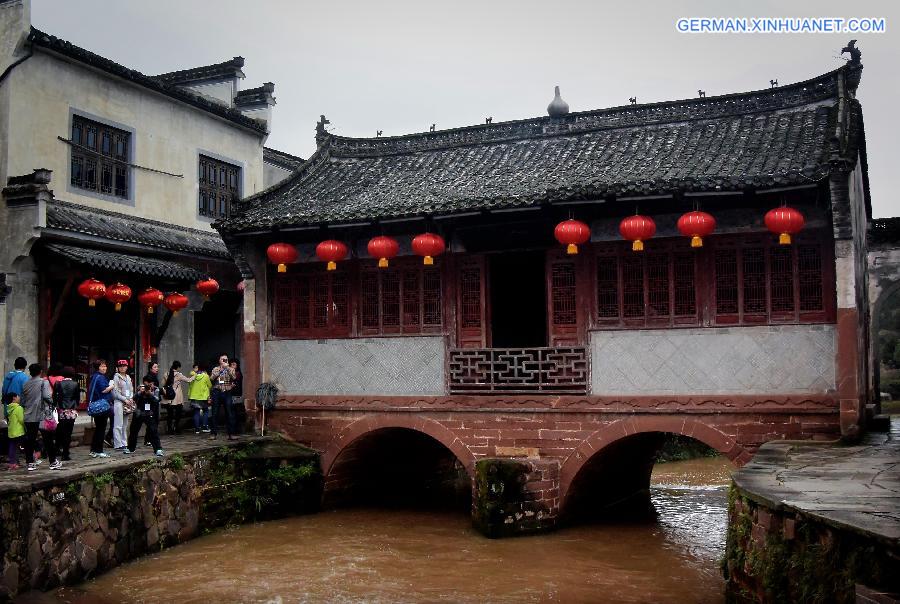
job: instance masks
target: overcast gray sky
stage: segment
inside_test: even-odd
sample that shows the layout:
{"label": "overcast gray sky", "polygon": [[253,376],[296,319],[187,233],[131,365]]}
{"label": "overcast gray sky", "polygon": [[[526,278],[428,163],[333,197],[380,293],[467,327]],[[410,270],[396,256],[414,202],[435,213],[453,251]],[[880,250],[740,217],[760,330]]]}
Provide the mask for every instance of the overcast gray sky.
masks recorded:
{"label": "overcast gray sky", "polygon": [[[396,135],[427,130],[433,122],[439,129],[481,123],[488,115],[499,121],[544,115],[556,84],[573,111],[625,105],[632,95],[645,102],[697,97],[698,88],[712,95],[767,88],[771,78],[784,84],[814,77],[841,65],[840,50],[851,37],[858,38],[865,68],[858,93],[865,115],[874,216],[900,216],[900,108],[900,1],[755,1],[681,0],[677,2],[558,0],[441,0],[320,0],[315,2],[279,0],[32,0],[33,25],[148,75],[217,62],[239,55],[246,58],[244,89],[273,80],[278,101],[268,145],[307,158],[314,150],[314,124],[323,112],[332,123],[331,131],[348,136]],[[687,16],[800,17],[886,17],[886,34],[677,34],[675,20]]]}

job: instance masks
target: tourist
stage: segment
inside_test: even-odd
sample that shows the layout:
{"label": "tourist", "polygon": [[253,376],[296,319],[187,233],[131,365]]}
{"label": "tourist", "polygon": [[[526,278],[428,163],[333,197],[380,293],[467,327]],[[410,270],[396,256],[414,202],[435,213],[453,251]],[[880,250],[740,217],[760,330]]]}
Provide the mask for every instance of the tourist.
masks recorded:
{"label": "tourist", "polygon": [[28,380],[28,376],[25,371],[27,364],[27,360],[23,357],[17,357],[14,362],[14,370],[7,373],[4,378],[2,386],[2,395],[4,398],[7,394],[12,393],[19,395],[21,397],[23,384]]}
{"label": "tourist", "polygon": [[61,379],[57,382],[52,391],[54,404],[57,410],[59,418],[59,424],[56,431],[56,444],[60,454],[60,461],[70,461],[70,451],[71,437],[75,422],[78,416],[77,407],[80,401],[81,388],[78,382],[74,380],[75,374],[73,367],[67,366],[61,370]]}
{"label": "tourist", "polygon": [[180,371],[181,365],[180,361],[175,360],[171,366],[165,377],[163,395],[164,399],[164,403],[167,408],[166,420],[167,426],[167,434],[181,434],[181,429],[180,425],[182,413],[187,398],[183,389],[185,384],[190,384],[194,378],[187,377]]}
{"label": "tourist", "polygon": [[211,435],[210,440],[216,440],[219,420],[223,411],[226,417],[226,428],[229,441],[235,439],[234,413],[232,406],[232,397],[231,392],[235,375],[234,370],[230,367],[228,356],[223,354],[219,358],[219,365],[212,370],[210,377],[213,385],[212,396],[212,410],[210,418]]}
{"label": "tourist", "polygon": [[160,397],[159,388],[154,383],[154,376],[149,374],[144,376],[142,385],[136,397],[136,406],[128,437],[128,449],[125,451],[132,454],[135,450],[138,434],[142,425],[146,425],[145,435],[154,448],[156,456],[160,457],[164,455],[160,442],[158,431],[158,419],[160,408]]}
{"label": "tourist", "polygon": [[210,433],[208,409],[210,401],[210,393],[212,386],[209,376],[206,372],[206,368],[204,364],[195,362],[191,376],[193,381],[189,384],[188,393],[188,398],[193,411],[195,434],[206,433]]}
{"label": "tourist", "polygon": [[132,415],[136,407],[134,385],[131,378],[128,374],[128,360],[122,359],[116,362],[116,372],[112,379],[114,404],[113,408],[113,444],[115,451],[126,452],[129,426],[132,420]]}
{"label": "tourist", "polygon": [[243,378],[238,359],[232,358],[230,364],[235,376],[232,385],[231,395],[232,409],[235,420],[235,426],[237,427],[239,421],[242,428],[241,433],[246,422],[246,413],[243,404],[243,394],[242,390],[243,384]]}
{"label": "tourist", "polygon": [[64,365],[59,362],[53,362],[50,366],[47,371],[47,380],[49,383],[52,392],[54,387],[57,383],[63,379],[62,372]]}
{"label": "tourist", "polygon": [[[22,387],[21,404],[24,410],[25,436],[24,444],[27,467],[27,471],[34,471],[44,461],[35,455],[40,422],[45,418],[45,411],[47,406],[52,406],[52,394],[48,381],[43,378],[43,367],[36,363],[29,366],[30,379]],[[42,434],[51,462],[55,462],[55,452],[52,434]]]}
{"label": "tourist", "polygon": [[109,411],[92,416],[96,428],[92,439],[90,456],[96,458],[105,458],[110,456],[103,451],[105,433],[107,422],[112,412],[112,391],[115,386],[106,378],[107,364],[105,360],[97,360],[92,365],[93,371],[87,397],[89,404],[94,401],[105,400],[110,407]]}
{"label": "tourist", "polygon": [[2,402],[8,413],[8,470],[16,470],[19,468],[18,461],[18,449],[23,439],[25,432],[24,415],[24,411],[20,404],[20,395],[15,392],[8,392],[2,396]]}
{"label": "tourist", "polygon": [[[149,363],[148,368],[148,374],[145,375],[145,377],[149,376],[152,380],[155,386],[159,389],[160,386],[159,381],[159,370],[160,368],[158,363],[154,361]],[[147,438],[144,443],[146,447],[147,446],[152,446],[152,444]],[[155,419],[159,421],[158,414]]]}

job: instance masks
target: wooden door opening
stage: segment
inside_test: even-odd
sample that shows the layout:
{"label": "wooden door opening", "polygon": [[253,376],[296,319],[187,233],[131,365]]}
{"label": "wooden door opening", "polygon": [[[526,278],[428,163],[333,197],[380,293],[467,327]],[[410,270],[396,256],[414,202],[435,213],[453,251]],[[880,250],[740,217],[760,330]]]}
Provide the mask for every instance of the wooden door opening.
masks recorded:
{"label": "wooden door opening", "polygon": [[545,271],[545,255],[543,251],[494,254],[490,256],[489,275],[491,346],[495,348],[522,348],[547,346],[547,317]]}

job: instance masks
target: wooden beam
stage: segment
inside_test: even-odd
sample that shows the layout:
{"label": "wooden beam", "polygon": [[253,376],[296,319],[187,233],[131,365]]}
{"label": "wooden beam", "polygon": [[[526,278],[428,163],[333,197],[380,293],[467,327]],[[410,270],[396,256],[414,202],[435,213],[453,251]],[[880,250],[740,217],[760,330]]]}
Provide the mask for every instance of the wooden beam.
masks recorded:
{"label": "wooden beam", "polygon": [[48,323],[46,338],[48,341],[52,336],[55,326],[58,321],[65,304],[67,298],[76,279],[76,275],[72,272],[68,277],[62,291],[59,299],[58,299]]}

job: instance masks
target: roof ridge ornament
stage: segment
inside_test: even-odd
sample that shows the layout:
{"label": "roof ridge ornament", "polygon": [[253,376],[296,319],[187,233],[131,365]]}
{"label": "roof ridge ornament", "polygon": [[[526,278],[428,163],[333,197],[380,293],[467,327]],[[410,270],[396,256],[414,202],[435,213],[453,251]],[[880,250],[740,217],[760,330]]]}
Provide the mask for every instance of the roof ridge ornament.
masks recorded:
{"label": "roof ridge ornament", "polygon": [[327,138],[329,133],[326,129],[326,125],[331,123],[324,115],[320,115],[320,119],[316,126],[316,141],[320,146]]}
{"label": "roof ridge ornament", "polygon": [[569,113],[569,105],[561,98],[559,86],[555,86],[555,94],[554,98],[548,106],[547,111],[550,117],[557,118],[562,117]]}

